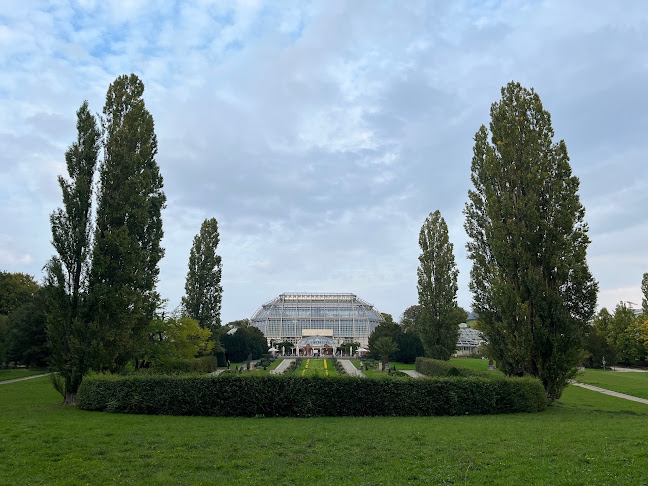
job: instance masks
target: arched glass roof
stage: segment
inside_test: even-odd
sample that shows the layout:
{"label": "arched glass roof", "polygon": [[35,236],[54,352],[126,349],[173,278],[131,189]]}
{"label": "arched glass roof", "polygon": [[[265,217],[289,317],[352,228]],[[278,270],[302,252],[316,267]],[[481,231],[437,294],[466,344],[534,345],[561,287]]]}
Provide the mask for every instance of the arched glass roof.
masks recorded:
{"label": "arched glass roof", "polygon": [[[354,341],[366,343],[369,335],[383,319],[379,311],[371,304],[350,293],[313,293],[295,292],[282,294],[261,306],[251,319],[251,323],[262,331],[268,340],[289,341],[296,344],[306,334],[332,336],[335,342]],[[317,334],[316,330],[327,330]]]}

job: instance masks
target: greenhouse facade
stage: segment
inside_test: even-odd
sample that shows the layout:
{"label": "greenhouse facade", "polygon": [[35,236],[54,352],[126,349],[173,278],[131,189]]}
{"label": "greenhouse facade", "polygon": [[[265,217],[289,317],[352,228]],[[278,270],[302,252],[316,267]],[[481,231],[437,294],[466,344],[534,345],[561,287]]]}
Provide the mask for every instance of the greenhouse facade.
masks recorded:
{"label": "greenhouse facade", "polygon": [[367,302],[350,293],[284,293],[264,304],[251,318],[251,324],[260,329],[269,342],[289,342],[297,346],[297,350],[309,348],[313,352],[313,345],[319,345],[317,352],[327,351],[325,354],[335,354],[337,347],[345,343],[357,342],[362,346],[367,346],[369,337],[375,328],[384,320],[379,311]]}

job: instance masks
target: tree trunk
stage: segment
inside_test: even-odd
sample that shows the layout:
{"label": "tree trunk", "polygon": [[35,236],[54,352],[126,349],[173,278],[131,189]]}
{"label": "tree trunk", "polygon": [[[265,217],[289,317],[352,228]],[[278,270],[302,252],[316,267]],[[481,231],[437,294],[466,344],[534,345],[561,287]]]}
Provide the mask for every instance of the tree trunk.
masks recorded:
{"label": "tree trunk", "polygon": [[66,391],[65,392],[64,402],[63,400],[63,405],[75,405],[76,403],[76,392]]}

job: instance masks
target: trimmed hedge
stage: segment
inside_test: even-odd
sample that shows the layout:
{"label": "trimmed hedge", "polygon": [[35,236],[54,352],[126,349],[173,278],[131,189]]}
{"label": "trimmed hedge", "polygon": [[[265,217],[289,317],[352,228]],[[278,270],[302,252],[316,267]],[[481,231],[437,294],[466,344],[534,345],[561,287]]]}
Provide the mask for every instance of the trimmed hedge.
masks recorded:
{"label": "trimmed hedge", "polygon": [[450,378],[407,380],[378,380],[354,377],[237,376],[227,375],[216,377],[131,376],[126,377],[100,375],[83,381],[77,396],[77,407],[84,410],[144,414],[220,416],[280,416],[301,417],[324,416],[421,416],[537,412],[547,407],[544,389],[539,381],[527,378],[492,380],[480,378]]}
{"label": "trimmed hedge", "polygon": [[448,361],[427,358],[419,357],[416,359],[415,370],[429,377],[479,377],[491,379],[503,379],[502,374],[475,370],[461,366],[457,366]]}
{"label": "trimmed hedge", "polygon": [[155,364],[150,368],[146,370],[142,370],[149,374],[166,374],[199,373],[209,373],[218,370],[218,356],[204,356],[204,357],[189,359],[174,358],[165,360]]}

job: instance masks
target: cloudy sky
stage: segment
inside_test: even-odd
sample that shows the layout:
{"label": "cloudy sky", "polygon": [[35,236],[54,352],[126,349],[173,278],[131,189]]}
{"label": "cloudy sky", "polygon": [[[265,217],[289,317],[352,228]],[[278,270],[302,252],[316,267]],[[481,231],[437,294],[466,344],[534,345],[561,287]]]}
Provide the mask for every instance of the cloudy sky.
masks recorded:
{"label": "cloudy sky", "polygon": [[65,172],[64,151],[76,139],[75,112],[86,98],[92,110],[100,113],[108,86],[119,74],[136,73],[146,84],[145,101],[155,120],[159,144],[159,161],[168,201],[164,216],[166,257],[161,261],[159,290],[172,309],[181,301],[191,241],[205,218],[218,218],[223,262],[223,322],[251,316],[262,303],[285,291],[351,291],[397,318],[417,300],[418,232],[427,215],[438,208],[448,223],[460,272],[458,302],[468,309],[471,302],[462,210],[467,199],[473,138],[480,125],[489,123],[489,105],[500,98],[500,88],[512,79],[537,90],[552,119],[557,138],[565,139],[590,227],[589,266],[600,284],[599,306],[612,307],[621,300],[641,303],[640,282],[648,267],[648,164],[648,6],[644,0],[623,2],[591,1],[298,1],[182,2],[107,0],[53,1],[3,0],[0,13],[0,270],[28,272],[40,280],[44,263],[53,254],[48,216],[62,202],[56,176]]}

